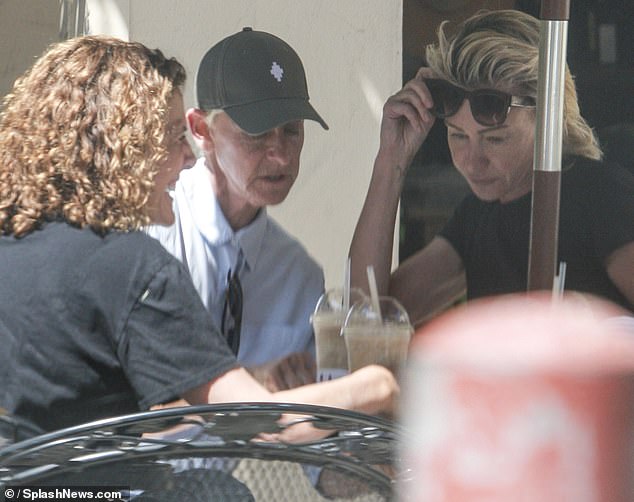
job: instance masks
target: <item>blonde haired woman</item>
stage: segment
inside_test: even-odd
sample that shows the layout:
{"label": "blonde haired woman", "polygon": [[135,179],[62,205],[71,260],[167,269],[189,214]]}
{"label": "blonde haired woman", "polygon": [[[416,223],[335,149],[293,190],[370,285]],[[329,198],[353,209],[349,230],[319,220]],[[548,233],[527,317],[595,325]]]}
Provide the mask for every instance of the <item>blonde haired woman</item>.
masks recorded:
{"label": "blonde haired woman", "polygon": [[[538,67],[539,22],[529,15],[512,9],[478,13],[456,27],[444,22],[439,28],[437,43],[426,48],[428,67],[421,68],[414,79],[385,103],[381,130],[381,141],[367,197],[351,246],[354,283],[364,287],[365,265],[374,265],[380,290],[400,298],[414,320],[420,323],[456,299],[466,290],[468,299],[526,290],[529,242]],[[630,309],[634,308],[634,177],[616,166],[604,165],[595,135],[580,114],[574,82],[566,70],[559,250],[559,260],[567,262],[566,289],[594,293]],[[474,192],[465,198],[440,234],[390,274],[391,248],[395,216],[405,172],[436,119],[443,119],[453,163]]]}

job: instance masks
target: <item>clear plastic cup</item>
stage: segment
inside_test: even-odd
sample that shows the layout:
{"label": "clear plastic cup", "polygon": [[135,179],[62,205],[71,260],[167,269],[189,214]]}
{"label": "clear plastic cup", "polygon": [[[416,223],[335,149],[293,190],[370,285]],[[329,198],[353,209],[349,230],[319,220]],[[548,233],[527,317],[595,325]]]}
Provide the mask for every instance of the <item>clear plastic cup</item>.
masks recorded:
{"label": "clear plastic cup", "polygon": [[[348,373],[348,359],[345,342],[340,332],[346,316],[343,288],[335,288],[329,290],[321,296],[311,317],[316,343],[317,381],[325,381],[340,377]],[[366,297],[360,289],[351,288],[349,304],[364,300]]]}
{"label": "clear plastic cup", "polygon": [[406,362],[410,340],[413,330],[406,310],[397,300],[391,297],[381,296],[378,300],[381,312],[379,316],[368,297],[360,302],[355,303],[348,313],[342,330],[346,345],[348,357],[348,368],[350,372],[371,364],[379,364],[391,370],[397,376]]}

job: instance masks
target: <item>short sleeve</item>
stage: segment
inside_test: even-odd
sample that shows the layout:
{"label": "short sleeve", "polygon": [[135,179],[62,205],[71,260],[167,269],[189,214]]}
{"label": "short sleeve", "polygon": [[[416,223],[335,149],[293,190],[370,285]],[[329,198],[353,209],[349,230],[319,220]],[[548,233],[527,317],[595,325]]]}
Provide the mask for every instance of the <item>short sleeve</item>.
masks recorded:
{"label": "short sleeve", "polygon": [[137,394],[139,405],[143,408],[179,397],[186,391],[208,382],[238,365],[224,339],[216,328],[198,296],[184,267],[176,259],[171,259],[156,272],[143,290],[130,312],[117,348],[122,367]]}
{"label": "short sleeve", "polygon": [[589,188],[586,200],[586,213],[591,226],[592,237],[596,255],[603,260],[619,248],[634,240],[634,176],[626,170],[615,164],[606,164],[592,167],[594,174],[588,184]]}

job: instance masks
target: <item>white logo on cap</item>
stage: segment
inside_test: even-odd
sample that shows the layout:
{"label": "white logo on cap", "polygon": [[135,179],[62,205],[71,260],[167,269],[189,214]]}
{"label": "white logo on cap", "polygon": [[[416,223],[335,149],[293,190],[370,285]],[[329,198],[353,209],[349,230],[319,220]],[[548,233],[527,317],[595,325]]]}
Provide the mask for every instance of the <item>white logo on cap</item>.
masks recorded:
{"label": "white logo on cap", "polygon": [[284,71],[282,67],[276,62],[273,62],[270,72],[273,77],[279,82],[281,82],[283,77]]}

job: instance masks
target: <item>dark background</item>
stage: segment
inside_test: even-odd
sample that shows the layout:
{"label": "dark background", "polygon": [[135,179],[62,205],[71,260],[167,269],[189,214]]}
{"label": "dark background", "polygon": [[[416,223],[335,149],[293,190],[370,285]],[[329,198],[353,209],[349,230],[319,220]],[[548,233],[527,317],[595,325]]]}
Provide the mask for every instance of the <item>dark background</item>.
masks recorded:
{"label": "dark background", "polygon": [[[567,61],[576,82],[582,114],[598,134],[607,158],[631,164],[634,157],[634,0],[572,0],[568,26]],[[440,230],[462,198],[469,190],[465,182],[452,166],[446,141],[446,129],[438,120],[408,172],[401,200],[400,250],[399,255],[401,261],[425,245]],[[459,22],[481,9],[515,8],[539,17],[540,0],[405,0],[403,10],[403,82],[409,80],[424,63],[424,46],[436,40],[435,34],[439,23],[445,19]],[[615,37],[601,36],[607,32]]]}

